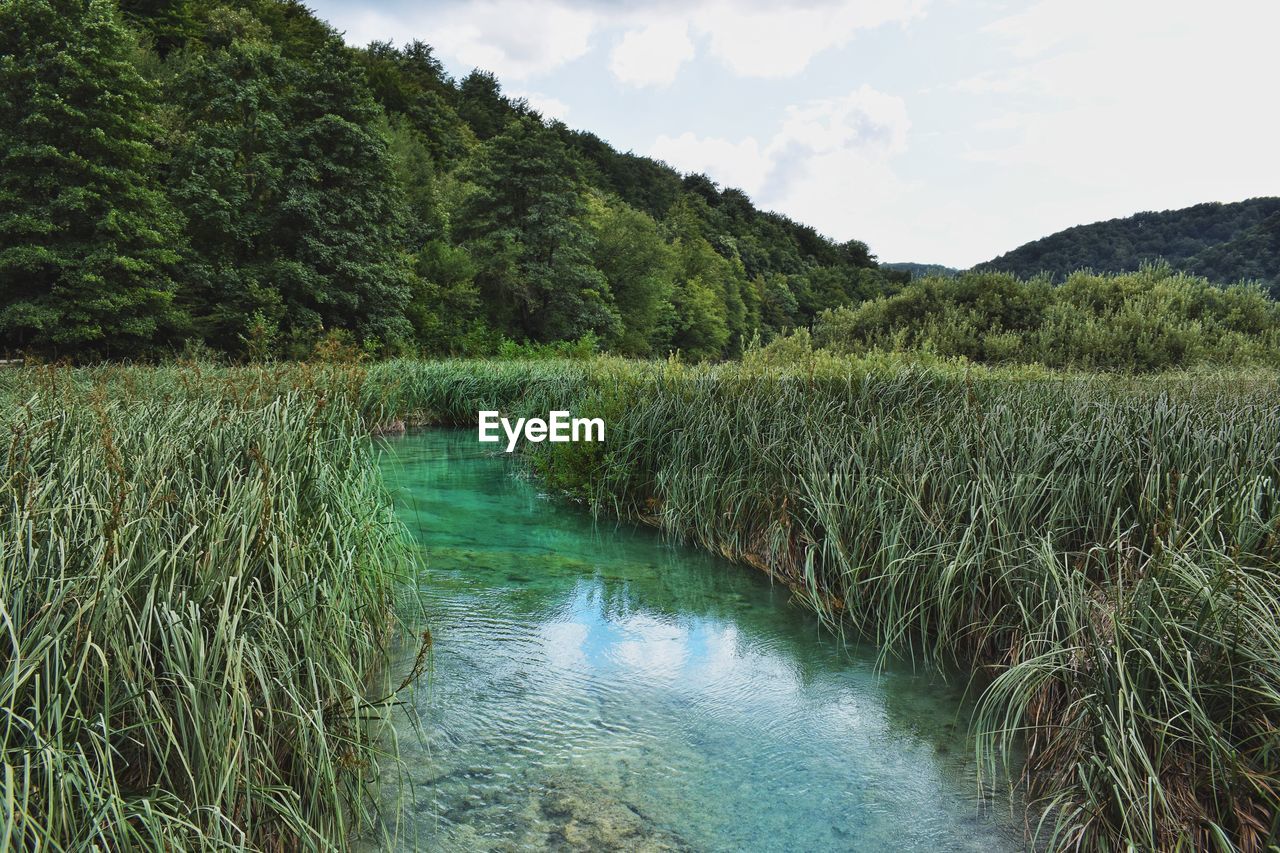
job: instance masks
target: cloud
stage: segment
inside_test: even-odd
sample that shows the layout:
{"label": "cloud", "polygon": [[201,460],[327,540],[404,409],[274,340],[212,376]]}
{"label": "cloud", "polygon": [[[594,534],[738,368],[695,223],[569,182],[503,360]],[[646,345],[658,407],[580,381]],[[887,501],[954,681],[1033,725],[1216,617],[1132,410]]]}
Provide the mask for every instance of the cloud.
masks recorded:
{"label": "cloud", "polygon": [[763,144],[752,136],[736,142],[719,138],[701,138],[691,133],[658,137],[648,153],[686,171],[703,172],[724,185],[742,188],[761,206],[793,215],[839,240],[884,230],[879,211],[904,193],[905,187],[892,168],[892,160],[906,148],[910,122],[904,100],[865,85],[845,96],[811,101],[787,108],[777,132]]}
{"label": "cloud", "polygon": [[692,0],[683,3],[665,0],[636,7],[603,0],[483,0],[463,3],[456,0],[419,4],[400,0],[380,9],[328,0],[317,0],[316,10],[346,33],[347,42],[362,45],[374,40],[406,41],[417,37],[433,45],[441,55],[468,67],[486,68],[505,80],[521,80],[547,73],[583,56],[605,31],[622,33],[611,54],[610,68],[618,80],[636,86],[668,85],[675,80],[680,68],[696,56],[696,41],[706,42],[708,53],[739,76],[757,78],[787,77],[802,72],[817,54],[846,44],[860,31],[892,23],[905,23],[921,15],[927,0],[793,0],[779,5],[763,0]]}
{"label": "cloud", "polygon": [[1280,77],[1280,61],[1272,43],[1280,25],[1280,5],[1222,0],[1207,8],[1197,0],[1135,0],[1119,4],[1103,0],[1043,0],[1022,11],[994,22],[988,28],[1003,44],[1008,56],[993,56],[999,66],[957,84],[956,90],[982,96],[984,106],[1002,110],[1004,135],[993,137],[989,151],[970,151],[968,159],[996,156],[1006,163],[1038,167],[1059,177],[1110,192],[1131,186],[1136,205],[1194,203],[1204,191],[1187,182],[1188,172],[1212,177],[1219,188],[1207,197],[1223,196],[1223,176],[1246,194],[1259,186],[1257,164],[1274,160],[1266,151],[1280,135],[1280,115],[1260,100],[1261,90]]}
{"label": "cloud", "polygon": [[803,71],[814,57],[823,52],[848,44],[859,30],[870,29],[894,22],[904,23],[923,13],[924,0],[853,0],[849,2],[812,3],[750,4],[716,2],[699,4],[691,9],[690,19],[696,30],[709,38],[711,54],[740,76],[769,78],[788,77]]}
{"label": "cloud", "polygon": [[686,132],[674,137],[660,134],[649,150],[650,155],[686,172],[705,173],[722,184],[743,189],[754,194],[762,186],[770,171],[772,161],[753,137],[735,143],[722,138],[700,137],[691,132]]}
{"label": "cloud", "polygon": [[893,22],[904,23],[923,13],[925,0],[815,0],[778,4],[766,2],[727,2],[713,0],[674,7],[650,6],[645,13],[632,13],[634,27],[627,32],[613,54],[612,70],[619,80],[636,85],[665,85],[672,82],[681,64],[693,58],[695,49],[690,32],[708,44],[710,54],[738,76],[753,78],[782,78],[801,73],[817,54],[848,44],[859,30],[870,29]]}
{"label": "cloud", "polygon": [[681,20],[656,21],[640,29],[627,32],[611,53],[610,68],[615,77],[622,82],[637,86],[668,85],[674,81],[681,65],[693,58],[695,51],[694,45],[689,36],[687,23]]}
{"label": "cloud", "polygon": [[509,90],[504,93],[512,99],[524,99],[534,109],[541,113],[545,118],[556,119],[563,121],[567,119],[571,108],[562,100],[540,92],[533,92],[518,90]]}
{"label": "cloud", "polygon": [[344,32],[349,44],[362,45],[374,40],[387,40],[402,43],[418,38],[431,44],[440,54],[466,67],[479,67],[496,73],[503,82],[524,79],[548,72],[584,55],[604,19],[603,10],[568,2],[521,2],[517,0],[481,0],[477,2],[450,2],[393,4],[380,9],[322,0],[315,4],[316,11]]}

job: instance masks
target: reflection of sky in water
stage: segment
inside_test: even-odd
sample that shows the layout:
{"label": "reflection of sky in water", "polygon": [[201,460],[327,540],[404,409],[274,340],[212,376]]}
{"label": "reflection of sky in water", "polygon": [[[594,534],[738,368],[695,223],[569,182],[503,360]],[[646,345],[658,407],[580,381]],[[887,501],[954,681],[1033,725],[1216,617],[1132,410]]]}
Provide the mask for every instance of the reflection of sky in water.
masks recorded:
{"label": "reflection of sky in water", "polygon": [[561,849],[830,850],[861,849],[1000,850],[1020,847],[1004,802],[984,809],[978,801],[959,685],[900,671],[877,673],[868,650],[842,648],[761,574],[697,552],[665,545],[653,532],[591,521],[585,513],[545,500],[529,482],[512,477],[509,461],[478,453],[472,432],[432,432],[392,441],[386,469],[407,521],[425,549],[432,575],[425,589],[436,642],[432,683],[416,697],[423,742],[406,725],[399,735],[414,788],[396,845],[454,849]]}

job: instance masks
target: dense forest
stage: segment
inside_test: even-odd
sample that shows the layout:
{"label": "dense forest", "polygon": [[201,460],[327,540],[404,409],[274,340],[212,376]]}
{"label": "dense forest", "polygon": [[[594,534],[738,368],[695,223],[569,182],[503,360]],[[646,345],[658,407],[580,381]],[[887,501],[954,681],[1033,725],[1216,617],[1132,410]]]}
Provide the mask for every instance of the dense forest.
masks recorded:
{"label": "dense forest", "polygon": [[[933,264],[879,264],[864,243],[838,243],[782,215],[758,210],[743,192],[612,147],[597,136],[545,118],[481,69],[454,80],[426,44],[350,46],[297,0],[10,0],[0,7],[0,353],[85,360],[212,352],[242,359],[613,351],[622,355],[722,359],[796,329],[819,330],[840,349],[928,347],[981,360],[1046,360],[1049,364],[1114,366],[1145,360],[1120,344],[1126,333],[1111,329],[1116,356],[1078,336],[1031,344],[1026,322],[983,312],[1016,290],[1050,323],[1079,308],[1072,329],[1140,320],[1152,298],[1125,277],[1092,286],[1128,301],[1120,308],[1047,291],[1079,269],[1127,273],[1154,261],[1219,282],[1257,280],[1280,290],[1280,197],[1201,206],[1072,228],[1029,244],[977,268],[1046,282],[966,275]],[[1192,335],[1213,295],[1197,284],[1195,299],[1160,302],[1159,316]],[[1242,360],[1218,347],[1172,345],[1149,360],[1168,367],[1207,357]]]}
{"label": "dense forest", "polygon": [[1263,197],[1231,204],[1207,203],[1172,211],[1140,213],[1129,217],[1073,227],[1023,245],[974,269],[1006,271],[1027,279],[1045,272],[1055,281],[1061,281],[1076,270],[1089,269],[1099,272],[1126,272],[1138,270],[1145,263],[1158,262],[1223,283],[1255,281],[1269,287],[1273,294],[1280,294],[1280,197]]}
{"label": "dense forest", "polygon": [[951,277],[961,272],[959,269],[939,264],[908,262],[894,262],[890,263],[882,263],[881,267],[887,270],[905,273],[914,279],[929,276]]}
{"label": "dense forest", "polygon": [[374,354],[486,354],[514,344],[573,341],[638,356],[678,351],[691,359],[735,357],[750,338],[809,324],[824,310],[877,295],[906,276],[881,270],[863,242],[836,243],[785,217],[757,210],[743,193],[617,149],[595,136],[543,118],[523,100],[505,97],[495,76],[480,70],[452,80],[427,44],[345,46],[339,34],[294,0],[6,0],[0,14],[0,352],[83,359],[155,356],[194,346],[246,358],[303,357],[346,349]]}

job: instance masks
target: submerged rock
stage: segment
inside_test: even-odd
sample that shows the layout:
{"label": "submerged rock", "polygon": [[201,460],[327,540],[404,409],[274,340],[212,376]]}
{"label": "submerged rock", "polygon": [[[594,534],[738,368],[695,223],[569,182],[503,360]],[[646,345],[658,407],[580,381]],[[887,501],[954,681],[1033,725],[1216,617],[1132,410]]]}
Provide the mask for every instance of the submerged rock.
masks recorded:
{"label": "submerged rock", "polygon": [[639,851],[643,853],[662,853],[691,850],[677,835],[661,827],[634,805],[625,801],[600,786],[591,785],[573,777],[559,777],[547,781],[539,797],[540,814],[550,825],[546,840],[548,849],[580,851],[611,850]]}

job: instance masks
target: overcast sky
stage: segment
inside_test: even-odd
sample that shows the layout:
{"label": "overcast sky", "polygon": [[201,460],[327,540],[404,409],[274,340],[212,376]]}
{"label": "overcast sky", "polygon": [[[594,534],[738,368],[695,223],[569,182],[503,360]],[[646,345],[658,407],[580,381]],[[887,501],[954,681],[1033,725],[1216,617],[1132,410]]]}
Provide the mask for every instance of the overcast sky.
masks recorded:
{"label": "overcast sky", "polygon": [[496,72],[508,94],[524,96],[545,114],[602,136],[619,148],[653,156],[747,191],[759,206],[783,212],[837,239],[862,238],[882,260],[932,262],[965,267],[1070,225],[1213,200],[1232,201],[1280,192],[1280,0],[835,0],[623,3],[616,0],[375,0],[361,4],[313,0],[317,12],[346,33],[347,42],[426,40],[456,76],[478,67]]}

